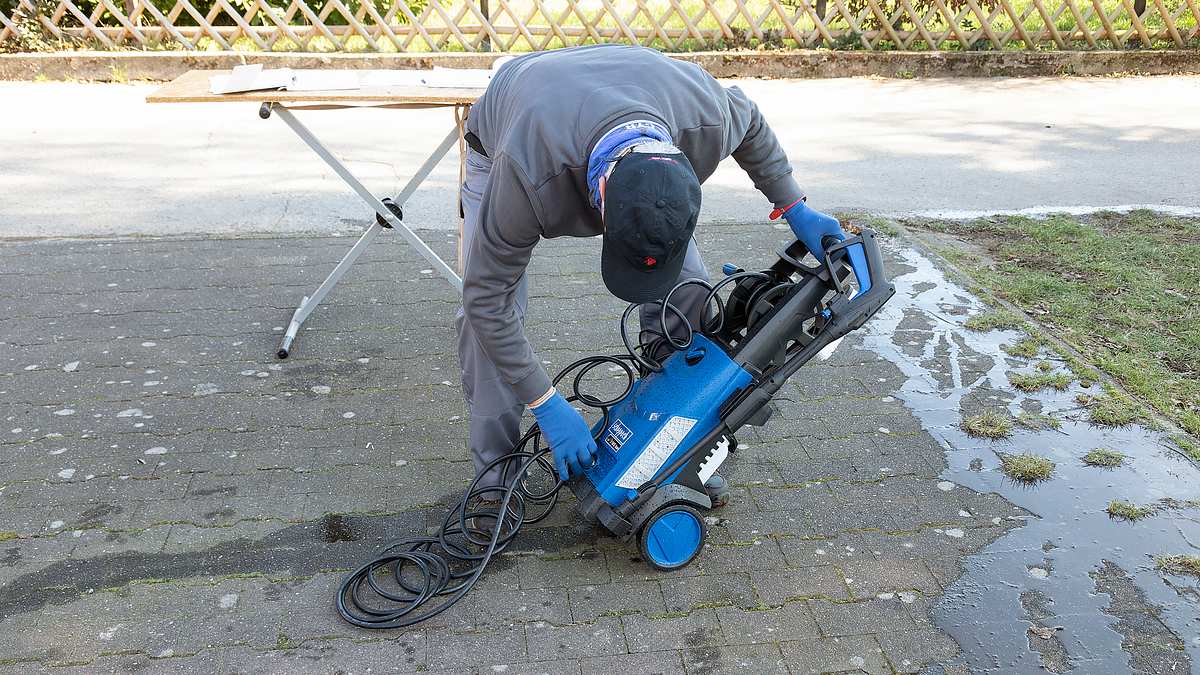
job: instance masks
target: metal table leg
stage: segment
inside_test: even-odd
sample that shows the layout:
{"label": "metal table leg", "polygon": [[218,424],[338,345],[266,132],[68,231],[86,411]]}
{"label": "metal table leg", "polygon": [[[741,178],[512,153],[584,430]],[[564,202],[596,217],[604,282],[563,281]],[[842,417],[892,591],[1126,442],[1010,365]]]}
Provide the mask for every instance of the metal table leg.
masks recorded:
{"label": "metal table leg", "polygon": [[459,130],[456,126],[415,173],[395,199],[386,203],[375,196],[336,158],[321,143],[286,107],[265,103],[260,110],[260,116],[266,119],[273,111],[356,192],[377,213],[376,222],[368,227],[353,246],[311,296],[305,296],[295,311],[281,342],[277,355],[280,359],[287,358],[301,325],[380,232],[384,229],[395,229],[461,294],[463,281],[448,264],[441,258],[418,236],[402,222],[402,206],[458,140]]}
{"label": "metal table leg", "polygon": [[276,356],[281,359],[287,358],[290,352],[291,346],[303,322],[322,301],[327,294],[336,284],[354,262],[376,237],[383,228],[372,224],[363,234],[311,296],[304,296],[294,313],[286,330]]}

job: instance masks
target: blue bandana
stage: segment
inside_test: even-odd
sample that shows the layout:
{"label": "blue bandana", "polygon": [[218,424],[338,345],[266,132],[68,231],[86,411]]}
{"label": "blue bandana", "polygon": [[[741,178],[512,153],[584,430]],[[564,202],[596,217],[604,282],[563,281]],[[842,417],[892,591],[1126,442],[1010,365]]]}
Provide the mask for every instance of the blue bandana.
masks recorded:
{"label": "blue bandana", "polygon": [[599,181],[609,164],[617,159],[621,152],[635,145],[653,141],[669,143],[673,142],[668,129],[661,124],[650,120],[634,120],[622,124],[608,131],[597,142],[588,159],[587,176],[589,199],[593,207],[600,208]]}

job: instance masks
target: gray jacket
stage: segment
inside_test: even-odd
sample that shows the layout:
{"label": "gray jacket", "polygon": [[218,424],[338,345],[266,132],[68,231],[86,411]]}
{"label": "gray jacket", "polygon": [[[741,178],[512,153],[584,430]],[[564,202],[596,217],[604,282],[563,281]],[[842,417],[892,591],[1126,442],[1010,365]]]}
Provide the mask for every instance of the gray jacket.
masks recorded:
{"label": "gray jacket", "polygon": [[601,45],[527,54],[503,65],[470,113],[466,125],[492,160],[492,172],[479,209],[477,229],[464,266],[464,310],[484,350],[520,400],[529,403],[546,392],[552,383],[528,342],[514,308],[513,293],[540,238],[597,236],[604,230],[599,212],[589,204],[586,177],[588,155],[598,138],[621,121],[652,117],[665,125],[703,183],[730,154],[774,206],[786,206],[802,196],[786,156],[755,104],[737,87],[726,89],[699,66],[675,60],[649,48],[614,45]]}

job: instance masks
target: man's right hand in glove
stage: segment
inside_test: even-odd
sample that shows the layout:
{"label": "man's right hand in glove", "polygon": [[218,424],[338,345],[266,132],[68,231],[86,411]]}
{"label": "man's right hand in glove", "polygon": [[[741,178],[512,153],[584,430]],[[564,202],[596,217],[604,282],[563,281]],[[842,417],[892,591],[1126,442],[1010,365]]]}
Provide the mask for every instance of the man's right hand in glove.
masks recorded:
{"label": "man's right hand in glove", "polygon": [[551,447],[560,479],[567,480],[570,475],[582,473],[584,469],[589,468],[594,460],[597,447],[586,422],[580,413],[573,408],[559,392],[552,390],[548,398],[530,408],[536,419],[542,434]]}

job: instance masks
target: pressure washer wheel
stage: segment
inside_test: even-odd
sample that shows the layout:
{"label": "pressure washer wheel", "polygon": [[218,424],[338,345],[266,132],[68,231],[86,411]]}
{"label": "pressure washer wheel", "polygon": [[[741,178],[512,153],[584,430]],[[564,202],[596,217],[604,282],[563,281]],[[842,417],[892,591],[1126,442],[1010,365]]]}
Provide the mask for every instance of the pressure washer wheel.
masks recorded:
{"label": "pressure washer wheel", "polygon": [[653,514],[644,525],[639,536],[639,549],[643,559],[654,568],[666,571],[682,568],[696,558],[702,548],[706,533],[706,522],[698,510],[688,504],[676,503],[666,505]]}

